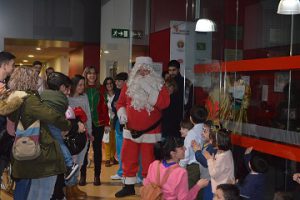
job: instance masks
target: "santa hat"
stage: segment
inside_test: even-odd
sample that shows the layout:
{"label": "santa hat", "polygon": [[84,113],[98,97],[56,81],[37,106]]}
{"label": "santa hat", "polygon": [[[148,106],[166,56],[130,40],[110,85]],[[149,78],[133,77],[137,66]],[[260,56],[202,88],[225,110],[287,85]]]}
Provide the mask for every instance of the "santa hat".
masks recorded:
{"label": "santa hat", "polygon": [[135,77],[139,69],[142,67],[149,70],[151,74],[154,71],[152,67],[153,61],[152,63],[152,58],[148,57],[136,57],[136,61],[130,73],[129,77],[129,81],[130,83],[131,79]]}
{"label": "santa hat", "polygon": [[147,65],[152,66],[153,63],[152,58],[148,57],[136,57],[136,61],[134,67],[138,66],[139,65]]}

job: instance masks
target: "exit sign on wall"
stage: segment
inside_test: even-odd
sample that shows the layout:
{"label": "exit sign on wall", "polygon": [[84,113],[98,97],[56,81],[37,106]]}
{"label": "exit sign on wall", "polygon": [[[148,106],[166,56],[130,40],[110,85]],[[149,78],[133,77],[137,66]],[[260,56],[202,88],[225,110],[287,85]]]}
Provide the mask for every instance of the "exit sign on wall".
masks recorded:
{"label": "exit sign on wall", "polygon": [[112,29],[112,38],[129,38],[129,30],[127,29]]}

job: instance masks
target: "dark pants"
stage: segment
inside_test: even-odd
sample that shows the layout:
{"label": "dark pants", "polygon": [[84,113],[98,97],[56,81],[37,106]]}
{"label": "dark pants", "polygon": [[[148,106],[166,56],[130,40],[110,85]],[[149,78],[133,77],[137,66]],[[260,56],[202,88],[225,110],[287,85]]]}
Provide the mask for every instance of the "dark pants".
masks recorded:
{"label": "dark pants", "polygon": [[[190,189],[197,183],[200,178],[200,171],[199,164],[193,163],[189,165],[188,164],[186,168],[188,175],[188,181],[189,189]],[[199,191],[197,198],[195,199],[201,199],[202,194],[201,196],[200,192]]]}
{"label": "dark pants", "polygon": [[53,194],[51,199],[55,200],[56,199],[63,199],[65,195],[64,196],[63,188],[65,185],[65,183],[64,174],[59,174],[57,177],[55,185]]}
{"label": "dark pants", "polygon": [[[96,177],[100,177],[101,170],[102,154],[102,140],[104,132],[104,126],[97,127],[93,125],[92,128],[92,133],[94,137],[94,141],[92,143],[94,154],[94,176]],[[82,177],[86,177],[86,170],[88,162],[88,158],[89,146],[91,145],[88,145],[88,147],[84,160],[84,162],[81,168],[81,175]]]}
{"label": "dark pants", "polygon": [[186,168],[188,175],[188,181],[189,189],[193,187],[198,181],[200,178],[200,171],[199,164],[193,163],[189,165],[188,164]]}

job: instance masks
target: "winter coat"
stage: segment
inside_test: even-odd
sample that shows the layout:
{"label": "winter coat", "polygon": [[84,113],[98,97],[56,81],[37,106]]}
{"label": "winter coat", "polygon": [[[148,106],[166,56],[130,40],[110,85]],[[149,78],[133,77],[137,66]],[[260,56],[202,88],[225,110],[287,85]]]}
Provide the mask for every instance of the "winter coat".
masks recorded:
{"label": "winter coat", "polygon": [[52,176],[54,175],[61,174],[65,172],[65,163],[61,151],[59,144],[52,137],[50,132],[48,128],[48,124],[51,124],[59,128],[63,131],[68,131],[71,127],[71,123],[63,116],[59,113],[49,107],[42,102],[38,93],[36,92],[28,92],[29,96],[24,100],[24,104],[17,110],[10,115],[9,116],[10,120],[16,123],[18,122],[20,116],[24,128],[28,128],[31,124],[37,120],[40,120],[41,127],[40,128],[40,136],[39,140],[41,149],[41,155],[37,158],[33,160],[23,161],[12,159],[12,174],[14,178],[27,179],[34,179]]}

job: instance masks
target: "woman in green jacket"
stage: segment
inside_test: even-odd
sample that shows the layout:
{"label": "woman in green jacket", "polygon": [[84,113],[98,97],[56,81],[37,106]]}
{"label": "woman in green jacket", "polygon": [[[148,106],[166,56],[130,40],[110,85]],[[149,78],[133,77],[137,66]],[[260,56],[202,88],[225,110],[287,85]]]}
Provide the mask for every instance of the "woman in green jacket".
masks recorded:
{"label": "woman in green jacket", "polygon": [[[14,199],[33,199],[37,200],[44,199],[50,199],[53,192],[55,182],[57,174],[61,174],[65,172],[65,166],[63,157],[58,143],[52,138],[47,124],[52,124],[63,131],[67,131],[71,129],[71,122],[65,119],[66,118],[54,110],[44,104],[41,100],[37,90],[38,74],[36,70],[30,67],[17,67],[14,72],[8,84],[10,89],[13,91],[26,91],[29,95],[24,101],[23,105],[19,109],[12,113],[9,117],[13,122],[17,123],[21,121],[25,129],[29,127],[35,120],[40,120],[40,130],[39,141],[41,153],[36,159],[30,160],[20,160],[12,159],[12,176],[18,180],[16,183],[16,189]],[[31,184],[29,187],[29,182],[25,180],[31,180]]]}

